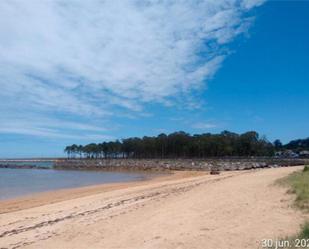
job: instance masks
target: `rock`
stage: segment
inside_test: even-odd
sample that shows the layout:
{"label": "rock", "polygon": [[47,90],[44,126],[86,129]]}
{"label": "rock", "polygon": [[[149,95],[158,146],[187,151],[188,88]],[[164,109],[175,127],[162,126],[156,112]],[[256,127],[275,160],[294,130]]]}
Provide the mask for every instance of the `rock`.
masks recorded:
{"label": "rock", "polygon": [[300,165],[309,164],[308,160],[293,159],[255,158],[251,159],[73,159],[59,160],[54,163],[55,164],[54,168],[59,169],[90,169],[113,170],[153,170],[157,171],[164,170],[191,170],[212,171],[217,168],[219,171],[240,170],[246,170],[269,167],[278,167],[294,165]]}

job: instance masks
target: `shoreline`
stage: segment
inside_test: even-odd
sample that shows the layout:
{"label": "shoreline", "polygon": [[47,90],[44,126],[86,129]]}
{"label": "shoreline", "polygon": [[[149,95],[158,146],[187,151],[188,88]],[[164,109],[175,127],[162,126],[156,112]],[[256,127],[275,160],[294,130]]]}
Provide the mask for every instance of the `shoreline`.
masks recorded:
{"label": "shoreline", "polygon": [[[77,248],[82,249],[119,248],[123,249],[140,248],[146,249],[165,248],[169,249],[178,248],[220,248],[224,249],[237,248],[249,249],[258,247],[263,239],[279,238],[297,232],[306,217],[302,212],[292,208],[294,196],[286,193],[287,189],[274,184],[277,180],[303,168],[301,167],[287,167],[244,171],[223,172],[219,175],[211,175],[206,172],[174,172],[173,174],[144,181],[122,184],[98,185],[91,187],[63,191],[46,194],[44,199],[37,198],[33,208],[20,200],[14,204],[10,212],[0,214],[0,244],[5,248],[12,249],[18,247],[28,249],[42,248],[47,249],[62,248],[73,249]],[[13,209],[20,208],[18,212]]]}
{"label": "shoreline", "polygon": [[71,188],[66,188],[49,191],[38,192],[10,199],[0,200],[0,214],[3,214],[17,211],[41,206],[79,198],[111,191],[124,189],[138,186],[166,181],[182,179],[189,177],[195,176],[206,175],[210,172],[192,171],[162,171],[162,174],[156,175],[151,175],[150,171],[148,176],[143,179],[133,181],[121,182],[108,183],[96,184],[87,186]]}

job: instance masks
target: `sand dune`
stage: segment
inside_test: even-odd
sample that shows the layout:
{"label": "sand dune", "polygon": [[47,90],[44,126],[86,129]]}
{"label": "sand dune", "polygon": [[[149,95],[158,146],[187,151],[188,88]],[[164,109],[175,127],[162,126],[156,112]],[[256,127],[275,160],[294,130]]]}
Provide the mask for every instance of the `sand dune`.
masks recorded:
{"label": "sand dune", "polygon": [[279,237],[295,233],[298,229],[304,218],[302,214],[291,207],[292,196],[286,194],[286,189],[273,185],[275,180],[301,168],[299,166],[289,168],[268,169],[252,171],[226,172],[220,175],[213,176],[203,173],[179,173],[173,176],[163,177],[143,182],[91,187],[74,190],[68,190],[39,195],[28,199],[0,202],[0,248],[49,248],[53,249],[100,248],[126,248],[130,249],[143,248],[171,248],[202,248],[215,249],[236,248],[247,249],[258,248],[259,243],[262,239]]}

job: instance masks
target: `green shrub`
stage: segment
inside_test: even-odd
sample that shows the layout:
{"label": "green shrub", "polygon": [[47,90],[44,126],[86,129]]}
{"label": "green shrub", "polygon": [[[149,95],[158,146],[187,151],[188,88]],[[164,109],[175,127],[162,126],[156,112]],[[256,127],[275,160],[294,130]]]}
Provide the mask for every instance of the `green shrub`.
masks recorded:
{"label": "green shrub", "polygon": [[279,183],[289,187],[288,193],[297,195],[296,196],[295,201],[295,205],[299,208],[300,208],[306,211],[309,211],[309,167],[305,166],[303,170],[299,172],[296,172],[284,178],[279,180]]}
{"label": "green shrub", "polygon": [[302,227],[302,229],[298,237],[304,239],[309,239],[309,222],[306,222]]}
{"label": "green shrub", "polygon": [[[309,211],[309,166],[305,166],[303,170],[299,172],[292,173],[292,174],[279,180],[277,183],[284,185],[289,187],[288,193],[296,195],[295,201],[295,205],[300,208],[306,211]],[[290,249],[296,249],[295,243],[296,239],[309,239],[309,222],[307,221],[301,228],[300,232],[296,235],[282,239],[283,241],[290,240],[290,247],[285,248],[279,247],[285,249],[289,248]],[[274,247],[268,247],[271,249],[278,248]]]}

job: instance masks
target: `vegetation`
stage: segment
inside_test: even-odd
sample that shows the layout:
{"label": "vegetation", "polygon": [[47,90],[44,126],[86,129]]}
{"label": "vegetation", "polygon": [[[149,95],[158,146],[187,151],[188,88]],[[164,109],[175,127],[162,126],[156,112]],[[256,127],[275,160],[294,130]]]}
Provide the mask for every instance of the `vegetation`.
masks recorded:
{"label": "vegetation", "polygon": [[142,138],[134,137],[120,140],[99,143],[97,144],[93,143],[83,146],[74,144],[66,147],[65,151],[71,159],[76,157],[97,158],[149,158],[200,158],[211,157],[234,156],[270,156],[274,154],[274,146],[264,137],[260,137],[257,132],[251,131],[241,134],[225,131],[219,134],[212,134],[208,133],[191,135],[182,131],[169,134],[162,134],[152,137],[145,136]]}
{"label": "vegetation", "polygon": [[278,140],[278,139],[274,141],[274,145],[277,150],[282,150],[286,149],[296,151],[294,152],[298,152],[304,150],[309,150],[309,138],[304,138],[306,139],[299,139],[293,140],[288,143],[284,145],[282,144],[280,140]]}
{"label": "vegetation", "polygon": [[301,231],[296,235],[277,240],[270,240],[269,239],[268,244],[272,244],[266,248],[272,249],[279,249],[279,248],[283,249],[287,249],[308,248],[309,246],[309,223],[307,222],[301,227]]}
{"label": "vegetation", "polygon": [[[309,210],[309,166],[305,166],[301,172],[296,172],[282,179],[280,179],[278,183],[282,185],[290,186],[289,193],[292,193],[296,195],[295,201],[295,205],[299,208],[308,212]],[[309,247],[309,222],[307,222],[301,227],[301,231],[297,235],[280,239],[276,241],[274,240],[270,240],[271,246],[267,247],[270,249],[281,248],[285,249],[289,248],[293,249],[300,248],[305,248]]]}
{"label": "vegetation", "polygon": [[309,167],[305,166],[302,172],[296,172],[284,178],[279,180],[279,183],[288,186],[290,186],[289,193],[297,194],[296,195],[295,204],[297,207],[309,212]]}
{"label": "vegetation", "polygon": [[297,150],[309,150],[309,138],[305,138],[307,139],[301,139],[293,140],[284,146],[286,149]]}

